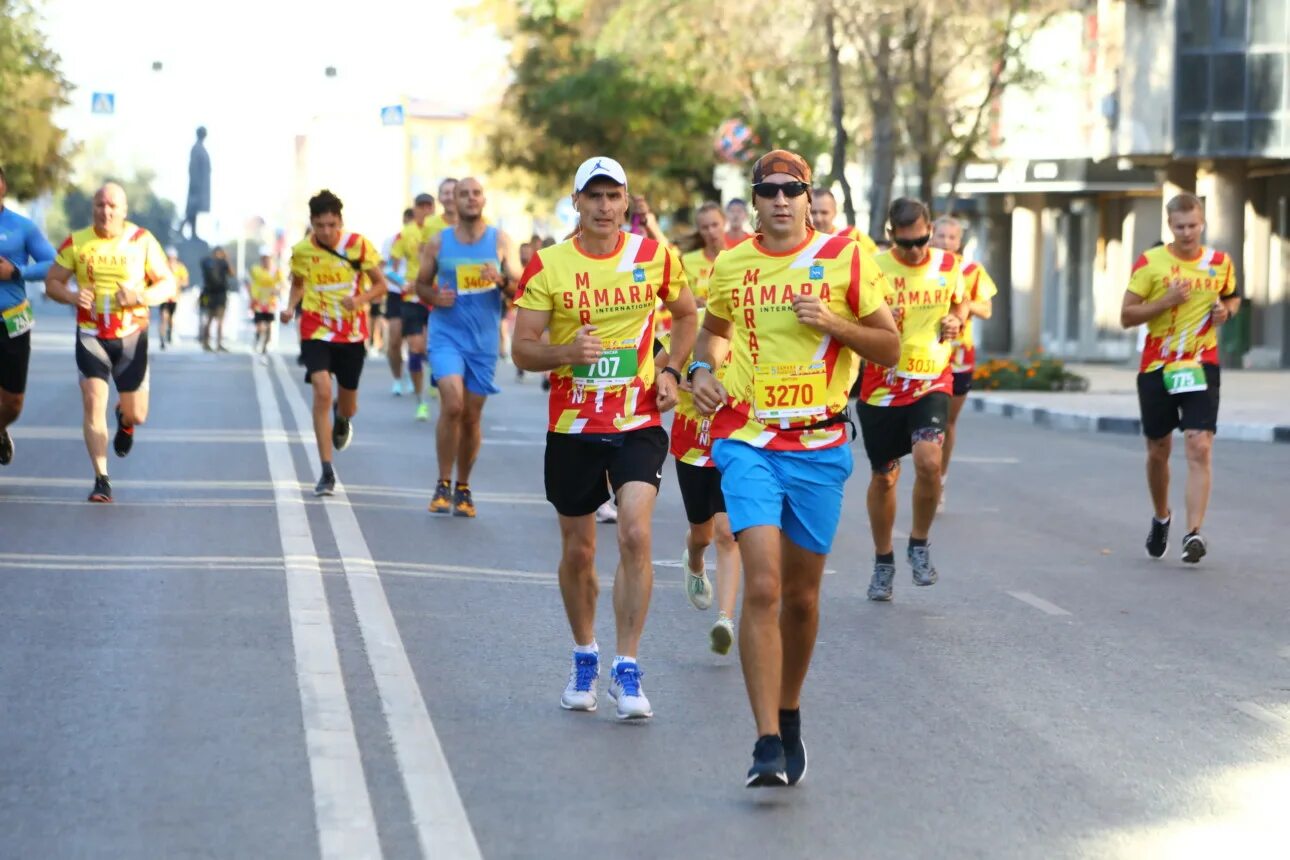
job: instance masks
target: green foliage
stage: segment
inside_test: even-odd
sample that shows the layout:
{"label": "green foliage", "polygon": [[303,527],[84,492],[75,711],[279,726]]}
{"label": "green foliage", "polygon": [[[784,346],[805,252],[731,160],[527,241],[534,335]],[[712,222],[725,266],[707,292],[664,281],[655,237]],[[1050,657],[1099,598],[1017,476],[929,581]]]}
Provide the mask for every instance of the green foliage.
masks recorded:
{"label": "green foliage", "polygon": [[58,57],[46,47],[45,38],[40,31],[34,7],[30,0],[0,0],[0,156],[5,170],[9,192],[16,198],[29,199],[55,187],[65,179],[69,171],[66,131],[53,124],[52,115],[58,108],[67,105],[71,87],[60,71]]}
{"label": "green foliage", "polygon": [[1065,364],[1059,359],[1036,352],[1027,354],[1021,361],[1003,359],[993,360],[977,366],[974,372],[974,386],[979,390],[1083,391],[1088,387],[1087,379],[1066,369]]}
{"label": "green foliage", "polygon": [[157,197],[151,186],[154,176],[150,171],[139,171],[132,179],[126,180],[113,177],[104,177],[90,187],[73,187],[63,196],[62,205],[67,224],[70,230],[82,229],[92,223],[93,194],[104,181],[115,181],[125,189],[128,203],[128,220],[133,223],[150,231],[163,246],[176,243],[180,236],[175,228],[178,218],[176,205],[170,201]]}

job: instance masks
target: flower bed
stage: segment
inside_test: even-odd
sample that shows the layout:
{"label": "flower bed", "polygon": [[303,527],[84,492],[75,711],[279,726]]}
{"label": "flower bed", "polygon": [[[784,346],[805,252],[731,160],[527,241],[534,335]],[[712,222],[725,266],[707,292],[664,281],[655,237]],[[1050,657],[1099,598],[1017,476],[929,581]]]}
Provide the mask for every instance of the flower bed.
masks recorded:
{"label": "flower bed", "polygon": [[1066,369],[1064,362],[1059,359],[1044,355],[1040,352],[1027,353],[1021,360],[1007,359],[992,360],[976,366],[974,373],[974,388],[982,390],[1085,391],[1089,385],[1087,379]]}

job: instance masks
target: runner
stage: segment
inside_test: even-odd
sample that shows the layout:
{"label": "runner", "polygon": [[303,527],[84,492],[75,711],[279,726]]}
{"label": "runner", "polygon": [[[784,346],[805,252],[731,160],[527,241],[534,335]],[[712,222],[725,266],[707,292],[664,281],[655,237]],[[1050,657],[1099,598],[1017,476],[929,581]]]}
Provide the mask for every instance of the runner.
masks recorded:
{"label": "runner", "polygon": [[913,520],[907,553],[916,586],[933,586],[939,577],[930,557],[929,535],[940,495],[941,456],[952,385],[949,344],[958,336],[967,312],[960,258],[950,252],[927,248],[931,239],[930,212],[921,201],[900,197],[889,206],[888,221],[894,248],[874,258],[889,280],[888,300],[901,331],[901,350],[898,363],[868,362],[863,371],[858,410],[865,448],[872,471],[867,497],[868,513],[875,546],[875,566],[867,596],[874,601],[891,601],[895,570],[892,537],[897,506],[896,491],[903,456],[912,452],[916,473],[913,494]]}
{"label": "runner", "polygon": [[[430,318],[431,366],[436,369],[431,381],[440,393],[440,410],[436,430],[436,445],[439,476],[428,511],[466,517],[476,516],[469,479],[482,442],[481,413],[487,396],[501,392],[493,382],[498,359],[499,325],[505,305],[503,296],[513,295],[521,273],[517,252],[509,235],[485,223],[482,214],[486,201],[481,183],[468,177],[455,184],[457,225],[425,243],[416,290],[421,299],[430,301],[435,309]],[[454,463],[457,481],[452,484]]]}
{"label": "runner", "polygon": [[872,238],[855,226],[847,226],[840,230],[835,229],[837,214],[837,203],[832,191],[823,187],[818,187],[813,190],[811,216],[814,228],[818,231],[851,238],[859,242],[864,253],[872,256],[879,252]]}
{"label": "runner", "polygon": [[1217,427],[1220,390],[1220,374],[1216,327],[1230,320],[1240,310],[1241,300],[1231,256],[1201,244],[1205,223],[1203,205],[1197,197],[1186,193],[1175,196],[1165,206],[1173,243],[1148,250],[1136,261],[1121,309],[1121,324],[1126,328],[1146,324],[1147,332],[1137,383],[1143,433],[1147,441],[1147,477],[1154,513],[1146,545],[1148,556],[1161,559],[1167,551],[1171,516],[1169,493],[1172,432],[1180,428],[1184,433],[1188,470],[1185,498],[1188,531],[1182,542],[1182,561],[1197,564],[1208,552],[1201,531],[1209,499],[1212,473],[1212,446]]}
{"label": "runner", "polygon": [[216,344],[214,351],[227,352],[223,344],[223,330],[229,287],[235,284],[236,276],[223,247],[217,246],[201,264],[203,281],[200,302],[202,317],[200,340],[204,351],[213,351],[210,343],[210,330],[213,322],[216,328]]}
{"label": "runner", "polygon": [[[679,357],[690,354],[695,336],[695,307],[681,263],[672,249],[651,239],[621,232],[628,204],[626,173],[614,159],[599,157],[586,160],[575,173],[573,203],[580,216],[580,230],[569,240],[537,252],[525,271],[518,288],[514,359],[518,367],[542,373],[554,372],[545,460],[545,492],[558,513],[563,548],[558,577],[575,644],[569,680],[560,701],[564,709],[595,711],[600,664],[594,626],[599,587],[595,567],[595,509],[610,496],[606,475],[619,501],[619,561],[613,586],[618,650],[611,669],[610,696],[616,701],[618,719],[644,719],[654,713],[643,690],[637,656],[652,589],[651,520],[669,444],[659,414],[675,406],[682,358],[656,371],[653,355],[655,296],[662,297],[674,314],[673,340]],[[550,343],[541,342],[549,327]]]}
{"label": "runner", "polygon": [[416,300],[414,286],[420,263],[421,238],[425,223],[435,210],[435,197],[424,193],[416,195],[413,208],[404,211],[404,226],[392,243],[390,255],[392,268],[401,275],[401,280],[387,279],[386,312],[387,326],[386,353],[393,380],[391,392],[394,396],[413,393],[414,387],[411,379],[404,376],[404,362],[403,357],[404,335],[403,323],[404,291],[408,292],[410,300]]}
{"label": "runner", "polygon": [[[960,335],[951,345],[952,395],[942,453],[940,496],[938,502],[938,511],[944,509],[948,470],[956,438],[956,425],[971,389],[975,366],[976,348],[972,322],[973,318],[989,319],[992,314],[992,299],[997,293],[997,286],[980,263],[964,261],[961,268],[966,291],[967,317]],[[959,221],[951,216],[942,216],[934,222],[931,246],[958,255],[962,246],[963,229]]]}
{"label": "runner", "polygon": [[[415,289],[408,289],[403,308],[403,334],[408,347],[408,365],[417,402],[416,421],[429,421],[429,406],[424,397],[424,374],[429,371],[428,344],[428,321],[432,308],[418,297]],[[417,259],[419,268],[422,250],[427,243],[438,238],[444,230],[457,224],[456,179],[442,180],[439,186],[439,199],[443,212],[428,216],[423,223],[419,240]],[[411,256],[409,262],[408,283],[415,285],[418,273],[411,271]],[[430,398],[436,396],[437,391],[431,383]]]}
{"label": "runner", "polygon": [[748,216],[748,208],[746,202],[739,198],[732,198],[727,205],[726,212],[728,224],[725,239],[727,248],[733,247],[753,235],[747,228]]}
{"label": "runner", "polygon": [[177,250],[172,247],[167,249],[167,263],[176,284],[175,292],[159,306],[159,313],[161,328],[158,340],[161,349],[165,350],[169,344],[173,342],[174,317],[180,293],[189,286],[189,273],[185,265],[179,260]]}
{"label": "runner", "polygon": [[[740,573],[739,549],[731,529],[721,488],[721,476],[711,458],[711,419],[698,413],[691,393],[682,386],[672,426],[670,450],[675,460],[677,478],[689,524],[682,553],[683,580],[688,598],[695,609],[706,610],[712,605],[713,587],[706,574],[705,552],[709,545],[716,541],[716,583],[718,616],[709,633],[711,651],[723,655],[728,654],[735,638],[734,620]],[[683,256],[682,261],[688,276],[693,277],[693,289],[701,320],[709,297],[709,284],[717,255],[724,250],[725,215],[717,202],[706,202],[696,210],[696,224],[703,246]],[[724,374],[724,363],[717,374],[719,380]]]}
{"label": "runner", "polygon": [[14,455],[14,444],[7,428],[20,417],[24,402],[30,354],[30,331],[34,323],[32,308],[26,290],[26,281],[43,281],[55,257],[53,248],[32,222],[3,205],[8,191],[4,171],[0,166],[0,319],[3,323],[0,327],[0,465],[9,465]]}
{"label": "runner", "polygon": [[[88,500],[94,503],[113,501],[107,465],[109,377],[118,391],[114,452],[124,458],[132,450],[135,428],[146,421],[149,404],[148,339],[149,306],[161,303],[175,293],[175,284],[160,245],[150,232],[127,221],[126,192],[116,183],[106,183],[93,197],[93,225],[77,231],[63,241],[46,278],[46,294],[57,302],[76,306],[78,331],[75,351],[83,400],[83,429],[87,450],[95,471],[95,483]],[[68,282],[74,275],[80,289],[73,289]]]}
{"label": "runner", "polygon": [[266,251],[261,253],[258,264],[252,266],[248,283],[248,291],[253,312],[256,336],[256,349],[262,356],[266,356],[272,331],[272,326],[277,309],[281,277],[271,255]]}
{"label": "runner", "polygon": [[[315,496],[328,496],[334,493],[336,478],[332,462],[333,451],[343,451],[353,438],[352,420],[358,409],[358,387],[366,353],[365,345],[369,329],[368,305],[385,294],[386,284],[378,251],[364,236],[343,231],[342,200],[326,189],[309,200],[311,233],[291,250],[291,294],[280,316],[282,324],[291,322],[298,302],[301,306],[300,337],[306,369],[305,379],[313,388],[313,424],[322,472],[315,489]],[[338,391],[333,399],[332,375],[336,376]]]}
{"label": "runner", "polygon": [[[699,413],[712,416],[713,450],[732,531],[737,535],[746,576],[739,634],[741,663],[758,735],[745,785],[753,788],[798,785],[807,770],[807,755],[801,736],[800,696],[817,634],[820,581],[840,516],[845,482],[853,469],[847,434],[847,392],[859,357],[893,363],[898,351],[898,333],[883,300],[885,288],[881,273],[853,241],[814,231],[809,221],[811,169],[804,159],[793,153],[775,149],[755,163],[752,179],[759,234],[716,258],[704,324],[689,372]],[[728,355],[730,363],[721,381],[712,373]]]}

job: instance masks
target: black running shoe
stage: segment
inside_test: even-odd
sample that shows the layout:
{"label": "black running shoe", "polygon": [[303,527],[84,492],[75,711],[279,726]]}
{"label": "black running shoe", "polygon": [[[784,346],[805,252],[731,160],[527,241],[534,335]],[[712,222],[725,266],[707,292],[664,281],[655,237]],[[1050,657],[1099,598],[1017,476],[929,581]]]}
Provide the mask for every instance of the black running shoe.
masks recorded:
{"label": "black running shoe", "polygon": [[134,429],[133,425],[128,427],[123,423],[123,416],[119,405],[116,410],[117,429],[114,439],[114,451],[118,457],[125,457],[130,453],[134,439],[133,435]]}
{"label": "black running shoe", "polygon": [[1162,558],[1166,554],[1168,547],[1168,538],[1171,519],[1160,522],[1153,517],[1149,534],[1145,545],[1148,556],[1154,559]]}
{"label": "black running shoe", "polygon": [[0,431],[0,465],[8,465],[12,460],[14,453],[14,445],[11,437],[7,429]]}
{"label": "black running shoe", "polygon": [[314,495],[318,497],[323,496],[330,496],[334,495],[336,483],[335,473],[330,471],[323,474],[316,485]]}
{"label": "black running shoe", "polygon": [[787,787],[789,783],[786,771],[787,767],[784,746],[778,735],[767,735],[758,738],[753,753],[754,762],[747,775],[746,787]]}
{"label": "black running shoe", "polygon": [[352,422],[348,419],[343,417],[335,412],[333,426],[333,445],[336,451],[342,451],[346,449],[352,440],[353,436],[353,431]]}
{"label": "black running shoe", "polygon": [[780,732],[785,756],[788,785],[794,786],[800,783],[807,771],[807,752],[801,736],[800,710],[780,710]]}
{"label": "black running shoe", "polygon": [[94,488],[88,497],[88,501],[94,503],[110,503],[113,501],[110,481],[106,475],[100,475],[96,477]]}
{"label": "black running shoe", "polygon": [[1201,534],[1197,530],[1187,534],[1183,540],[1182,559],[1184,563],[1197,564],[1207,553],[1207,545]]}

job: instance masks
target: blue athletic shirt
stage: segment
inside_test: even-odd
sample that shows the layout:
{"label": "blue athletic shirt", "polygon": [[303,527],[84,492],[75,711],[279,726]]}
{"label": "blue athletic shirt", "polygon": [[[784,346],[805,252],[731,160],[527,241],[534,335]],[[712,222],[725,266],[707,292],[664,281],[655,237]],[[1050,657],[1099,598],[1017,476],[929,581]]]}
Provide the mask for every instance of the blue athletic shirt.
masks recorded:
{"label": "blue athletic shirt", "polygon": [[473,244],[464,244],[457,239],[455,228],[446,228],[441,232],[437,263],[439,290],[456,291],[456,303],[451,307],[434,307],[430,317],[430,341],[437,345],[450,344],[463,353],[473,353],[496,358],[500,340],[499,324],[503,311],[503,294],[497,285],[482,280],[481,273],[483,266],[490,263],[500,271],[501,265],[498,249],[498,229],[489,225],[479,241]]}
{"label": "blue athletic shirt", "polygon": [[25,281],[43,281],[55,257],[55,251],[33,222],[7,208],[0,207],[0,256],[10,262],[17,270],[12,279],[0,282],[0,312],[21,304],[27,297]]}

